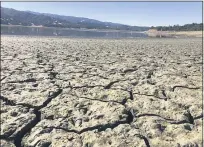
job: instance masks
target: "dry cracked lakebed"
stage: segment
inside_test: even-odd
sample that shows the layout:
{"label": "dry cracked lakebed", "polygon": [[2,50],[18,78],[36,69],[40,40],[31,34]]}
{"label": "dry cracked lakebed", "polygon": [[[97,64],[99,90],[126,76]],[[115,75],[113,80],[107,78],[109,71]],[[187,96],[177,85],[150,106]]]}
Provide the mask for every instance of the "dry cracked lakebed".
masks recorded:
{"label": "dry cracked lakebed", "polygon": [[98,39],[70,39],[66,38],[30,37],[1,36],[1,134],[0,138],[2,147],[75,147],[202,147],[202,141],[202,42],[201,38],[169,39],[122,39],[118,40]]}

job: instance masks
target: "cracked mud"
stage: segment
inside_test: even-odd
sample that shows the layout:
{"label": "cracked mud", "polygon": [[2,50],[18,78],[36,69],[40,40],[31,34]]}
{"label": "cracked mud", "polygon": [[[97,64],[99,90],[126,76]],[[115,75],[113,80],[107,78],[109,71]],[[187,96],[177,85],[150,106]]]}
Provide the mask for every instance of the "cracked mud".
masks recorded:
{"label": "cracked mud", "polygon": [[82,39],[21,37],[1,36],[1,95],[0,99],[1,103],[1,146],[6,147],[49,147],[108,147],[159,147],[202,147],[202,142],[202,40],[198,38],[174,39],[137,39],[133,40],[129,39],[114,40],[102,39]]}

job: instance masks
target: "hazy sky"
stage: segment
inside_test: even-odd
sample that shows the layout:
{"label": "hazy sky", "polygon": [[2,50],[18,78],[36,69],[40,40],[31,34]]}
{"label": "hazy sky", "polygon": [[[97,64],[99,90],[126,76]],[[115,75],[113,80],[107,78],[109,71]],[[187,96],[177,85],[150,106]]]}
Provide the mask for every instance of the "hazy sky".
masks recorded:
{"label": "hazy sky", "polygon": [[177,24],[182,25],[188,23],[202,23],[202,2],[2,2],[1,5],[3,7],[13,8],[19,10],[28,10],[38,12],[58,14],[70,16],[84,17],[89,18],[96,19],[102,21],[106,21],[125,24],[131,25],[142,26],[149,26],[168,25],[172,25]]}

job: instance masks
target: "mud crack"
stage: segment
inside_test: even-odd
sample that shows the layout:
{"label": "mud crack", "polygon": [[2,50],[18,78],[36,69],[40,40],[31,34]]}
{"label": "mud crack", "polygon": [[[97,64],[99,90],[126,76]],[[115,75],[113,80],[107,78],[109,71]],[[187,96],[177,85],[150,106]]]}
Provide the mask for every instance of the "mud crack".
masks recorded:
{"label": "mud crack", "polygon": [[181,88],[192,89],[196,90],[201,88],[199,87],[191,87],[179,85],[175,86],[173,86],[172,91],[175,91],[176,88]]}
{"label": "mud crack", "polygon": [[33,120],[32,120],[25,126],[19,131],[17,132],[16,136],[12,138],[12,137],[10,138],[9,136],[9,140],[11,139],[13,140],[16,147],[20,147],[22,146],[21,144],[22,140],[25,135],[26,134],[30,132],[32,128],[36,126],[41,120],[41,112],[39,110],[45,107],[51,102],[53,98],[57,97],[61,92],[62,94],[62,89],[61,90],[60,87],[58,91],[51,94],[49,92],[48,99],[45,101],[44,101],[42,105],[38,106],[34,106],[27,104],[16,104],[14,101],[10,100],[7,98],[3,96],[0,96],[0,99],[4,101],[5,103],[5,104],[13,106],[17,106],[18,105],[26,107],[30,109],[34,109],[33,112],[36,116]]}
{"label": "mud crack", "polygon": [[90,127],[85,128],[79,131],[77,130],[73,130],[75,129],[70,130],[65,128],[59,127],[43,127],[46,128],[59,129],[63,130],[67,132],[71,132],[79,134],[81,134],[88,131],[98,130],[96,131],[100,132],[104,131],[109,128],[112,129],[116,128],[118,125],[123,124],[130,124],[133,120],[133,116],[132,112],[128,111],[126,112],[127,116],[126,120],[118,121],[117,121],[113,123],[102,124]]}

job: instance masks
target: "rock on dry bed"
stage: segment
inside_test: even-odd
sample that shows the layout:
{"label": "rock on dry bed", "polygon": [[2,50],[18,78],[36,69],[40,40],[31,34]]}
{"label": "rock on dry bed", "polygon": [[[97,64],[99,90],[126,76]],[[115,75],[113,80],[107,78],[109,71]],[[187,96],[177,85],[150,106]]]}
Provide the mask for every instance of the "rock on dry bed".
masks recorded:
{"label": "rock on dry bed", "polygon": [[69,39],[67,38],[29,37],[1,36],[1,95],[0,99],[1,103],[1,146],[8,147],[17,146],[32,147],[30,146],[43,147],[51,146],[56,147],[72,146],[77,147],[150,147],[185,147],[189,146],[194,147],[202,147],[202,141],[202,42],[201,38],[171,39],[123,39],[119,40],[97,39]]}

